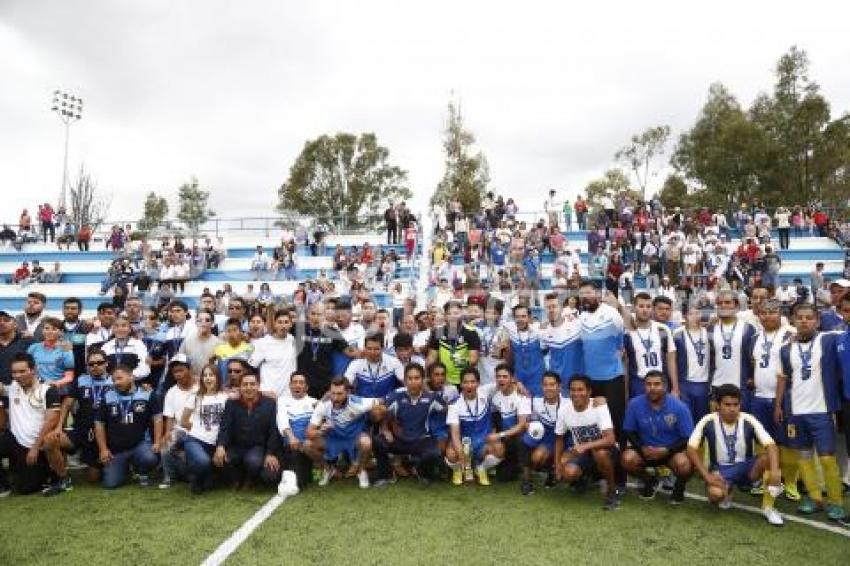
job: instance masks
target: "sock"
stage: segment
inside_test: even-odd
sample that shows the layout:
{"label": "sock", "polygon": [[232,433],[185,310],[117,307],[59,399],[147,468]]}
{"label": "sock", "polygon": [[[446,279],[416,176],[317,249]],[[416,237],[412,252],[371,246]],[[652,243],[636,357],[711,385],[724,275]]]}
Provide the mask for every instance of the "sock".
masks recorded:
{"label": "sock", "polygon": [[487,470],[496,466],[503,460],[495,456],[487,454],[484,458],[481,464],[480,469]]}
{"label": "sock", "polygon": [[821,488],[818,481],[814,461],[810,456],[806,457],[801,456],[799,460],[799,469],[805,486],[811,499],[818,503],[822,503],[822,497]]}
{"label": "sock", "polygon": [[461,470],[462,466],[460,462],[454,462],[456,463],[451,462],[447,459],[446,458],[445,462],[448,467],[453,471]]}
{"label": "sock", "polygon": [[766,470],[763,474],[762,479],[762,484],[764,487],[764,491],[762,497],[762,508],[773,508],[775,503],[775,498],[770,494],[769,485],[769,477],[770,473]]}
{"label": "sock", "polygon": [[780,448],[780,462],[782,478],[785,485],[796,486],[798,480],[800,475],[799,464],[799,455],[797,451],[784,446]]}
{"label": "sock", "polygon": [[842,505],[843,499],[843,488],[841,481],[839,469],[835,455],[829,455],[827,456],[819,456],[819,459],[823,473],[827,494],[828,501],[832,504]]}

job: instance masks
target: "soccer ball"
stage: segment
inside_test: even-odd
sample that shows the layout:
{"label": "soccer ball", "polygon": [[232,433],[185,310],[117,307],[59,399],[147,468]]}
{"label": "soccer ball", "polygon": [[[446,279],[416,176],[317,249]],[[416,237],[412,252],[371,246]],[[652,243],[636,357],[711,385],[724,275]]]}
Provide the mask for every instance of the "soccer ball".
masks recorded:
{"label": "soccer ball", "polygon": [[543,438],[545,430],[543,424],[537,421],[531,422],[528,427],[528,432],[529,436],[535,440],[539,440]]}

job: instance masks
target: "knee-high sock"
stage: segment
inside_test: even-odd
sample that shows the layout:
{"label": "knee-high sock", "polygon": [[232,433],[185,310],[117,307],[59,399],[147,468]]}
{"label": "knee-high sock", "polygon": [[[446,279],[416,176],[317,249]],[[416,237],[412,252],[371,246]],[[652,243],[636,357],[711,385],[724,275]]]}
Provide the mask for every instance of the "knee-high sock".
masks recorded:
{"label": "knee-high sock", "polygon": [[808,455],[800,455],[799,464],[799,468],[803,482],[808,492],[810,498],[817,502],[822,502],[822,494],[820,485],[818,481],[816,468],[810,452]]}
{"label": "knee-high sock", "polygon": [[783,482],[787,485],[796,485],[800,475],[799,464],[799,455],[797,451],[784,446],[780,448],[780,463]]}
{"label": "knee-high sock", "polygon": [[493,455],[487,454],[483,459],[481,466],[481,468],[485,470],[496,467],[503,459],[497,457]]}
{"label": "knee-high sock", "polygon": [[462,468],[462,464],[459,462],[451,462],[447,459],[446,458],[445,462],[448,467],[452,470],[454,471],[459,470]]}
{"label": "knee-high sock", "polygon": [[762,480],[762,485],[764,489],[762,499],[762,508],[773,508],[775,503],[775,497],[770,494],[769,485],[768,486],[770,472],[767,470],[763,473]]}
{"label": "knee-high sock", "polygon": [[829,503],[841,505],[843,500],[843,492],[838,463],[834,455],[829,455],[825,456],[819,456],[819,460],[821,465]]}

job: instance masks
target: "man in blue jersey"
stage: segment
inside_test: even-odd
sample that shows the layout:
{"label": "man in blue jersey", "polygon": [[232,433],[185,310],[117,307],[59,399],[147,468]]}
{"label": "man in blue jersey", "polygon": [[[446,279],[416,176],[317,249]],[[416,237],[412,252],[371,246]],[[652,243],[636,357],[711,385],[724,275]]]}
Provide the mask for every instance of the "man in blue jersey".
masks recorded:
{"label": "man in blue jersey", "polygon": [[526,306],[521,304],[515,306],[512,311],[514,320],[505,324],[510,342],[510,347],[507,353],[507,363],[513,366],[516,379],[525,387],[529,394],[537,396],[542,395],[542,374],[545,369],[545,349],[540,332],[531,327],[531,310]]}
{"label": "man in blue jersey", "polygon": [[306,377],[296,371],[290,376],[289,396],[279,398],[277,402],[277,425],[282,437],[286,443],[287,450],[284,456],[283,468],[295,471],[298,488],[302,489],[312,480],[312,459],[303,451],[307,440],[307,431],[317,400],[307,395],[307,382]]}
{"label": "man in blue jersey", "polygon": [[118,365],[112,372],[113,388],[104,394],[95,419],[95,438],[98,446],[100,462],[103,466],[101,482],[104,488],[117,488],[126,481],[131,467],[139,476],[139,484],[144,487],[150,484],[149,475],[159,463],[160,441],[163,430],[160,404],[154,392],[136,386],[130,367]]}
{"label": "man in blue jersey", "polygon": [[[448,406],[454,402],[459,396],[458,390],[456,386],[446,382],[446,366],[440,362],[436,362],[428,367],[427,387],[432,393],[436,394],[443,404]],[[442,456],[445,456],[448,445],[450,441],[450,432],[446,419],[447,413],[432,412],[429,418],[429,430],[436,441],[439,449]]]}
{"label": "man in blue jersey", "polygon": [[409,364],[404,371],[404,387],[390,393],[384,399],[382,412],[384,416],[379,432],[373,435],[373,442],[377,466],[377,479],[373,485],[378,488],[389,484],[392,476],[389,454],[410,456],[421,483],[428,484],[435,478],[441,455],[436,440],[430,433],[428,423],[432,413],[446,413],[447,407],[443,403],[440,396],[425,389],[425,370],[420,364]]}
{"label": "man in blue jersey", "polygon": [[365,339],[365,357],[353,360],[348,366],[344,375],[351,385],[354,394],[361,397],[376,398],[383,399],[403,383],[404,377],[404,370],[398,359],[384,352],[384,335],[379,332],[368,334]]}
{"label": "man in blue jersey", "polygon": [[551,371],[556,373],[562,378],[562,387],[568,387],[568,381],[574,375],[583,374],[583,358],[581,336],[581,324],[578,318],[574,316],[565,317],[563,311],[563,301],[567,298],[554,292],[546,295],[544,304],[547,317],[546,323],[541,329],[543,345],[548,352],[548,361],[547,368]]}
{"label": "man in blue jersey", "polygon": [[[776,423],[782,422],[787,413],[786,434],[789,446],[798,451],[799,469],[808,493],[797,510],[803,514],[811,514],[824,509],[822,493],[813,458],[816,450],[823,474],[827,495],[826,515],[832,520],[839,521],[845,518],[841,480],[836,455],[835,414],[841,404],[839,355],[840,333],[818,332],[820,322],[817,310],[812,304],[802,303],[794,306],[793,321],[797,332],[794,338],[782,346],[780,356],[781,366],[774,410]],[[783,405],[788,391],[787,404]]]}
{"label": "man in blue jersey", "polygon": [[[504,455],[504,444],[492,434],[492,415],[491,404],[487,393],[479,391],[480,376],[476,368],[468,367],[461,373],[461,395],[448,409],[447,420],[451,433],[451,443],[447,449],[446,463],[452,470],[452,483],[459,486],[464,482],[463,469],[464,465],[473,467],[479,483],[484,486],[489,485],[488,470],[499,465]],[[468,451],[463,450],[466,444]]]}
{"label": "man in blue jersey", "polygon": [[680,325],[676,322],[672,320],[673,306],[674,308],[673,300],[669,297],[665,295],[657,295],[652,300],[653,320],[665,326],[671,330],[677,329]]}
{"label": "man in blue jersey", "polygon": [[579,294],[582,310],[580,317],[583,364],[585,372],[592,381],[592,396],[606,397],[618,442],[622,446],[626,443],[623,434],[623,423],[625,412],[627,391],[624,381],[623,347],[624,341],[624,324],[621,314],[613,307],[600,301],[600,292],[592,282],[585,282],[580,287]]}
{"label": "man in blue jersey", "polygon": [[656,494],[657,478],[649,474],[648,469],[657,469],[662,466],[669,468],[676,477],[670,503],[679,504],[683,502],[686,483],[694,471],[685,451],[688,440],[693,430],[693,422],[687,406],[680,400],[667,393],[667,385],[662,371],[653,370],[647,374],[644,380],[645,393],[632,399],[629,403],[623,427],[630,445],[622,454],[621,464],[627,472],[642,479],[641,498],[652,499]]}
{"label": "man in blue jersey", "polygon": [[370,486],[366,465],[372,454],[372,444],[369,434],[365,432],[368,417],[377,404],[377,400],[373,398],[364,398],[351,395],[349,381],[342,376],[332,379],[326,398],[319,402],[313,412],[307,431],[307,442],[304,450],[316,462],[324,467],[323,475],[318,484],[321,488],[326,486],[335,474],[334,466],[342,466],[341,457],[350,465],[350,473],[356,473],[360,487],[365,489]]}
{"label": "man in blue jersey", "polygon": [[840,278],[830,283],[829,287],[831,307],[825,310],[821,313],[820,324],[820,330],[825,331],[830,331],[834,330],[841,331],[849,330],[847,324],[839,312],[841,301],[850,291],[850,280]]}

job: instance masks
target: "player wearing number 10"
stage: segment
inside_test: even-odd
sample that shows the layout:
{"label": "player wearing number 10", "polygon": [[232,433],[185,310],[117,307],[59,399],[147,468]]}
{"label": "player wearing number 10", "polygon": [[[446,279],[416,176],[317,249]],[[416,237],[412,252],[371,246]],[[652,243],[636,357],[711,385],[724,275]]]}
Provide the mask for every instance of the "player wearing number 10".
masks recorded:
{"label": "player wearing number 10", "polygon": [[629,397],[633,398],[644,393],[643,381],[649,371],[659,371],[663,373],[673,395],[679,396],[678,370],[676,356],[677,348],[670,330],[666,325],[652,320],[653,306],[652,299],[648,293],[642,292],[634,296],[634,305],[635,327],[625,334],[624,341],[629,379],[628,386]]}

